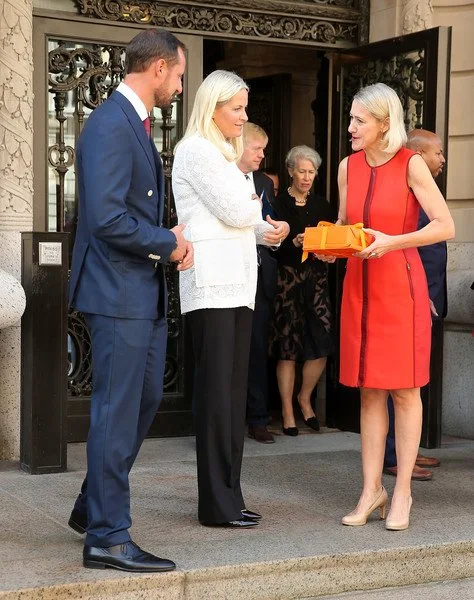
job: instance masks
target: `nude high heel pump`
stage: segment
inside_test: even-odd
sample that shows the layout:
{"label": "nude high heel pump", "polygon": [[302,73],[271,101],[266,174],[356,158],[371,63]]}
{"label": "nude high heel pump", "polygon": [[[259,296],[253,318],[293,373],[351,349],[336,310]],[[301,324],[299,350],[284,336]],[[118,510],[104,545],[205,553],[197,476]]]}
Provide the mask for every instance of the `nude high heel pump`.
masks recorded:
{"label": "nude high heel pump", "polygon": [[343,517],[341,521],[343,525],[352,526],[362,526],[366,524],[368,518],[376,509],[380,509],[380,519],[385,519],[388,496],[384,487],[382,486],[381,492],[367,509],[360,509],[358,512],[357,509],[351,513]]}
{"label": "nude high heel pump", "polygon": [[406,518],[402,520],[396,521],[390,517],[391,511],[388,516],[386,522],[386,530],[405,530],[409,527],[409,522],[410,512],[412,504],[412,499],[411,495],[408,499],[408,508]]}

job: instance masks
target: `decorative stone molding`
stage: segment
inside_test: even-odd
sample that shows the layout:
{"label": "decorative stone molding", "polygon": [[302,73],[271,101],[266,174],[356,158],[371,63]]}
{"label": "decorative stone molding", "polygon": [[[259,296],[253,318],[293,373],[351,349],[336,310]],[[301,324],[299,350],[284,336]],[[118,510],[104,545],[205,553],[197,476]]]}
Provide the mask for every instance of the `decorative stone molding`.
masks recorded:
{"label": "decorative stone molding", "polygon": [[0,269],[0,329],[12,326],[18,323],[25,309],[26,303],[25,293],[20,283],[10,274]]}
{"label": "decorative stone molding", "polygon": [[185,1],[157,0],[153,1],[137,0],[76,0],[82,14],[92,18],[148,24],[186,33],[190,31],[207,35],[215,35],[230,36],[234,39],[246,39],[315,44],[332,47],[348,47],[367,42],[369,13],[368,0],[301,0],[296,4],[287,0],[201,0]]}
{"label": "decorative stone molding", "polygon": [[32,228],[33,173],[32,168],[33,109],[32,75],[33,70],[32,47],[32,0],[3,0],[0,4],[0,230],[9,230],[18,231]]}
{"label": "decorative stone molding", "polygon": [[433,11],[432,0],[403,0],[401,11],[401,17],[402,33],[403,35],[427,29],[433,27]]}

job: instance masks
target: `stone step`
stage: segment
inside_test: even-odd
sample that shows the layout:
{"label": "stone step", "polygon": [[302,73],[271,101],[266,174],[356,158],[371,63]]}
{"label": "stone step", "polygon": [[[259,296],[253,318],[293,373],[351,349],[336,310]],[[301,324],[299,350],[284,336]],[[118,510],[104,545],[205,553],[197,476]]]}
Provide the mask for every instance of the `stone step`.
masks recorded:
{"label": "stone step", "polygon": [[474,577],[474,541],[455,542],[414,547],[327,555],[189,570],[179,570],[172,573],[137,576],[118,572],[116,578],[24,589],[0,592],[0,600],[106,600],[279,600],[313,598],[346,592],[403,586],[430,582]]}
{"label": "stone step", "polygon": [[344,594],[319,597],[306,598],[301,600],[335,600],[429,600],[466,600],[474,598],[474,578],[457,580],[443,581],[392,588],[387,588],[368,591],[349,592]]}

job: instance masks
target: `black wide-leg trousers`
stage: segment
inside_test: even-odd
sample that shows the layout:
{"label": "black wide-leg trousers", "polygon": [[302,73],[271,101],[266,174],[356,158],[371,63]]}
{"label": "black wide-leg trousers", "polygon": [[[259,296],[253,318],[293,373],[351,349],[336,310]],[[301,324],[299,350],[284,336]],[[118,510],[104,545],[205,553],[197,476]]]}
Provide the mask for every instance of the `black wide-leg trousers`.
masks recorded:
{"label": "black wide-leg trousers", "polygon": [[187,314],[192,339],[194,362],[193,402],[195,417],[199,502],[198,507],[199,522],[207,524],[217,524],[239,519],[241,511],[245,506],[240,485],[240,477],[244,442],[249,354],[252,325],[252,310],[246,307],[237,308],[205,309],[193,311]]}

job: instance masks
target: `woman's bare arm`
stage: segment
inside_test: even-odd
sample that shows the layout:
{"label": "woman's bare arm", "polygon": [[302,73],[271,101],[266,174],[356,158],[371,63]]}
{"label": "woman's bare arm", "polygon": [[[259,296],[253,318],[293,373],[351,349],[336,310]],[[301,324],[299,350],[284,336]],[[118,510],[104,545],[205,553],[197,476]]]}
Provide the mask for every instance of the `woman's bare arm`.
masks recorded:
{"label": "woman's bare arm", "polygon": [[338,216],[338,220],[336,221],[336,225],[342,225],[347,224],[346,204],[347,196],[347,170],[348,156],[341,161],[339,166],[338,173],[339,204]]}

